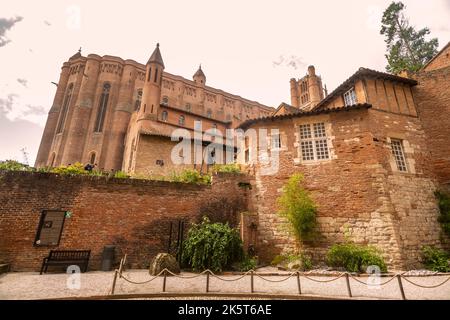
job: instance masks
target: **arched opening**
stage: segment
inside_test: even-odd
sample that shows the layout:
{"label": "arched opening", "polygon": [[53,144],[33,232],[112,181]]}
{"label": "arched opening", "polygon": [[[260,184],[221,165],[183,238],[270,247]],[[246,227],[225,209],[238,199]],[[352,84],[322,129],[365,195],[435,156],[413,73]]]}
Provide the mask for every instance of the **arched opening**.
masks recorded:
{"label": "arched opening", "polygon": [[73,89],[73,83],[72,83],[68,86],[63,103],[63,106],[60,115],[59,119],[56,133],[58,134],[62,132],[63,130],[68,111],[71,100]]}
{"label": "arched opening", "polygon": [[94,132],[102,132],[104,122],[105,118],[106,110],[108,102],[111,86],[109,83],[105,83],[103,87],[102,95],[101,96],[97,114],[97,118],[95,124]]}

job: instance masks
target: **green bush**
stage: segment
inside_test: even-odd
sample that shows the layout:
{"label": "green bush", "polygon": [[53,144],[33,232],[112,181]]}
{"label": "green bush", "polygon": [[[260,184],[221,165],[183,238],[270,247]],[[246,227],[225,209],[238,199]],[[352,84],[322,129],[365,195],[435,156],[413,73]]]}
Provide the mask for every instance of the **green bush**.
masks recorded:
{"label": "green bush", "polygon": [[245,272],[252,270],[255,270],[257,266],[257,258],[253,258],[248,256],[245,256],[243,260],[241,262],[239,266],[240,271]]}
{"label": "green bush", "polygon": [[344,244],[334,244],[329,250],[327,254],[327,262],[330,267],[343,268],[347,271],[352,272],[358,272],[365,273],[368,266],[375,265],[379,267],[381,272],[387,272],[387,267],[380,253],[376,248],[369,246],[365,246],[349,243]]}
{"label": "green bush", "polygon": [[84,169],[84,165],[78,162],[75,163],[68,166],[62,166],[56,167],[51,170],[52,173],[55,173],[65,175],[72,175],[89,174],[89,172],[88,171]]}
{"label": "green bush", "polygon": [[171,177],[171,180],[175,182],[191,183],[200,184],[210,184],[211,182],[211,176],[209,175],[203,175],[199,173],[199,171],[191,169],[186,169],[179,173],[173,173]]}
{"label": "green bush", "polygon": [[188,232],[187,238],[183,244],[182,261],[196,271],[201,271],[208,269],[217,272],[230,267],[233,263],[241,261],[244,256],[241,239],[237,230],[231,228],[228,224],[216,223],[211,223],[207,217],[204,217],[202,221],[198,224],[194,224]]}
{"label": "green bush", "polygon": [[312,261],[310,256],[306,254],[302,253],[298,254],[284,254],[275,256],[271,263],[272,266],[276,266],[280,265],[285,268],[288,268],[289,264],[295,262],[299,262],[299,264],[294,267],[294,269],[298,269],[303,271],[307,271],[312,269],[313,267]]}
{"label": "green bush", "polygon": [[450,236],[450,195],[444,192],[440,191],[436,191],[435,194],[436,198],[438,199],[438,203],[440,211],[440,215],[438,219],[444,232],[448,235]]}
{"label": "green bush", "polygon": [[3,161],[0,161],[0,170],[19,171],[31,171],[31,168],[27,165],[14,160],[7,160]]}
{"label": "green bush", "polygon": [[114,178],[119,178],[124,179],[129,178],[129,175],[126,173],[122,171],[117,171],[116,173],[115,171]]}
{"label": "green bush", "polygon": [[294,174],[283,188],[283,194],[276,200],[281,209],[279,212],[280,215],[287,218],[296,236],[300,240],[311,240],[315,234],[315,230],[317,223],[316,215],[317,209],[314,201],[310,198],[309,194],[301,185],[304,176],[300,174]]}
{"label": "green bush", "polygon": [[428,246],[422,247],[422,262],[427,269],[430,270],[440,272],[450,272],[450,268],[449,263],[450,256],[443,250],[434,247]]}
{"label": "green bush", "polygon": [[230,164],[217,164],[213,166],[212,170],[213,172],[224,173],[240,173],[241,171],[240,166],[237,164],[234,163]]}

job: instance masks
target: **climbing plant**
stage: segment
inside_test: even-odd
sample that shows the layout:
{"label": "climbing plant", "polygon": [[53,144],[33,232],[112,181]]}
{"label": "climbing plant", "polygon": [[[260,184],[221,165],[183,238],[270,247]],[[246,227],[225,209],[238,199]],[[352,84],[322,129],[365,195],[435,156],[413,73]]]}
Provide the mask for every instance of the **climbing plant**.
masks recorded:
{"label": "climbing plant", "polygon": [[438,220],[441,224],[443,230],[446,234],[450,236],[450,195],[447,193],[441,191],[437,191],[436,190],[435,195],[438,201],[438,205],[440,210],[440,215],[438,219]]}
{"label": "climbing plant", "polygon": [[307,191],[301,185],[304,178],[302,174],[293,174],[283,188],[282,195],[276,200],[280,208],[279,214],[284,217],[289,221],[292,230],[299,240],[312,240],[315,234],[317,223],[316,215],[317,213],[317,207]]}

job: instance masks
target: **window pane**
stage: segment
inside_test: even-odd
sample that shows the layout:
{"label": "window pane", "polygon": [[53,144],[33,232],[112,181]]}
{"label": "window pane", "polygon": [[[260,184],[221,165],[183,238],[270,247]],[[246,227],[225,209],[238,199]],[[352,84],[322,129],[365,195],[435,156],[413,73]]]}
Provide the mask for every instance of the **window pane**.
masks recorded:
{"label": "window pane", "polygon": [[302,141],[301,143],[302,159],[305,161],[310,160],[314,160],[313,144],[312,141]]}
{"label": "window pane", "polygon": [[300,125],[300,138],[303,139],[307,139],[311,138],[311,132],[310,125],[308,124],[304,125]]}
{"label": "window pane", "polygon": [[314,126],[314,136],[317,137],[326,137],[325,127],[324,123],[314,123],[313,128]]}
{"label": "window pane", "polygon": [[406,162],[404,154],[403,145],[402,141],[400,140],[393,139],[391,140],[392,152],[394,157],[397,165],[398,170],[401,171],[406,172],[407,170]]}
{"label": "window pane", "polygon": [[316,140],[315,142],[317,159],[329,159],[329,154],[328,150],[327,141],[326,139],[321,139],[323,140]]}

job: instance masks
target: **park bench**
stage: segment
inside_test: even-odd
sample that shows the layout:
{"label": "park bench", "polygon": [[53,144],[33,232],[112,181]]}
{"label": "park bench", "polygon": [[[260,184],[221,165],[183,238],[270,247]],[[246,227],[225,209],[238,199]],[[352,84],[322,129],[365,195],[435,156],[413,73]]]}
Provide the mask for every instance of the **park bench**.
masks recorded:
{"label": "park bench", "polygon": [[41,266],[40,274],[47,272],[48,266],[63,266],[78,265],[83,273],[87,271],[87,269],[90,256],[90,250],[51,250],[48,256],[43,259],[42,268]]}

